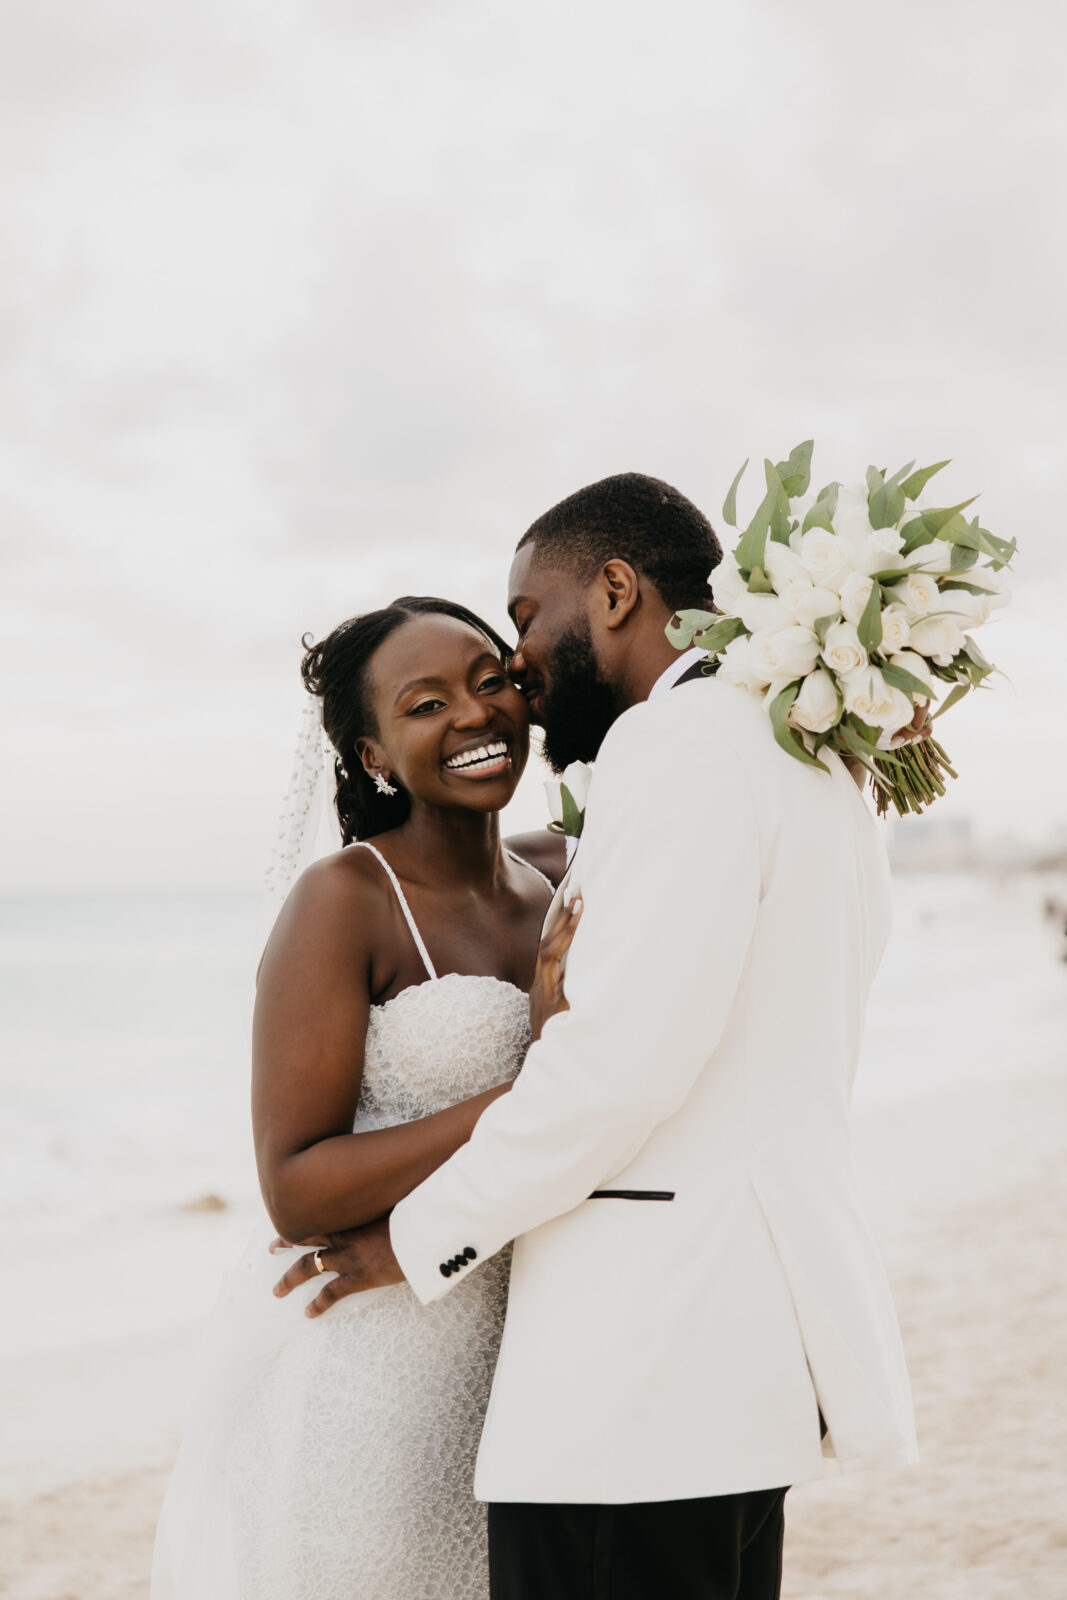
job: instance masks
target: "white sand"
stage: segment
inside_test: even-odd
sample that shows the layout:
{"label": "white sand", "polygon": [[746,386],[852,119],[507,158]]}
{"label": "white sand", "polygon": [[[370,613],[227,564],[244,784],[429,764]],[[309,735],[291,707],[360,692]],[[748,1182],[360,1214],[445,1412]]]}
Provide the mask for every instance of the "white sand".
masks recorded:
{"label": "white sand", "polygon": [[[856,1120],[859,1152],[870,1212],[893,1278],[916,1392],[923,1466],[809,1486],[790,1495],[785,1596],[794,1600],[1000,1600],[1060,1600],[1067,1591],[1067,1537],[1065,1533],[1067,1438],[1062,1376],[1067,1290],[1061,1268],[1067,1193],[1067,1081],[1048,1074],[1019,1083],[984,1085],[868,1112]],[[19,1311],[0,1335],[0,1414],[5,1420],[0,1468],[0,1593],[24,1600],[132,1600],[145,1597],[153,1528],[180,1422],[181,1394],[196,1331],[221,1269],[236,1253],[249,1219],[225,1214],[164,1219],[45,1263],[7,1246],[6,1281],[19,1284]],[[123,1302],[126,1336],[105,1338],[109,1294]]]}

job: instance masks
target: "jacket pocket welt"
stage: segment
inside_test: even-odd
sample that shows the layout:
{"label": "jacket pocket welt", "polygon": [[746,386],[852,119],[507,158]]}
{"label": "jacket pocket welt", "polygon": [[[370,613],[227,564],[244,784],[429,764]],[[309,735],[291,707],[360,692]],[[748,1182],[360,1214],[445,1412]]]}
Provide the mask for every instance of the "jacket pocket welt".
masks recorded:
{"label": "jacket pocket welt", "polygon": [[675,1197],[675,1191],[654,1190],[619,1189],[605,1189],[594,1191],[589,1197],[590,1199],[603,1198],[642,1201],[673,1201]]}

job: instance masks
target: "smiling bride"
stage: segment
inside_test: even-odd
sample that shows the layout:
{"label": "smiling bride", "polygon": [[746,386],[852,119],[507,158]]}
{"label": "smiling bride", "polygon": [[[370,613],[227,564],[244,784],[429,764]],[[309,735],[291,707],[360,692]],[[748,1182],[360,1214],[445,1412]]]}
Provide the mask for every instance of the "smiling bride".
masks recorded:
{"label": "smiling bride", "polygon": [[504,1251],[437,1304],[421,1305],[406,1282],[343,1300],[328,1319],[303,1314],[319,1283],[284,1300],[271,1294],[281,1267],[302,1252],[271,1240],[324,1241],[387,1212],[468,1140],[483,1109],[508,1090],[531,1041],[562,1001],[559,964],[577,917],[567,913],[538,951],[543,918],[563,868],[562,841],[546,833],[521,841],[528,861],[500,841],[499,820],[528,760],[528,706],[508,676],[505,642],[466,608],[438,599],[408,598],[343,624],[305,654],[302,672],[336,752],[336,809],[346,847],[305,870],[283,906],[263,955],[253,1026],[253,1124],[261,1186],[269,1215],[224,1286],[199,1352],[184,1440],[161,1517],[153,1573],[152,1600],[345,1600],[482,1600],[488,1593],[485,1515],[471,1493],[474,1462],[503,1322],[509,1265]]}

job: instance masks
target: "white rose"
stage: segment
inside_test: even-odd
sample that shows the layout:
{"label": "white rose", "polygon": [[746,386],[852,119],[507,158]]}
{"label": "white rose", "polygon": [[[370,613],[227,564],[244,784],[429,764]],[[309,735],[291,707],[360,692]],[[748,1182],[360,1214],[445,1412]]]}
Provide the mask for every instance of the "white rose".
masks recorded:
{"label": "white rose", "polygon": [[840,598],[830,590],[805,583],[791,586],[782,596],[782,602],[794,622],[806,628],[812,628],[817,620],[826,617],[835,617],[839,615],[841,606]]}
{"label": "white rose", "polygon": [[869,574],[900,568],[901,534],[893,527],[875,530],[869,529],[865,538],[848,540],[850,559],[855,572]]}
{"label": "white rose", "polygon": [[840,485],[837,504],[832,520],[836,533],[846,540],[862,540],[871,534],[868,506],[868,492],[866,484],[852,483]]}
{"label": "white rose", "polygon": [[977,566],[959,575],[960,579],[974,586],[981,588],[991,595],[997,605],[1005,604],[1010,597],[1011,592],[1007,584],[1004,570],[995,571],[989,566],[982,567]]}
{"label": "white rose", "polygon": [[902,564],[910,567],[937,575],[947,574],[950,570],[954,546],[948,542],[940,539],[935,539],[931,542],[918,547],[903,559]]}
{"label": "white rose", "polygon": [[580,811],[584,810],[586,806],[593,773],[593,764],[575,760],[565,768],[560,781],[566,786]]}
{"label": "white rose", "polygon": [[808,530],[798,541],[798,551],[802,564],[813,584],[840,592],[840,588],[852,569],[846,543],[823,528],[816,527]]}
{"label": "white rose", "polygon": [[593,770],[592,764],[576,761],[567,766],[561,777],[545,781],[544,785],[551,819],[562,826],[563,814],[562,788],[566,786],[579,812],[585,812]]}
{"label": "white rose", "polygon": [[790,615],[777,595],[752,593],[745,592],[737,601],[735,614],[740,617],[746,628],[752,633],[763,630],[771,630],[789,625],[791,621]]}
{"label": "white rose", "polygon": [[771,679],[757,674],[752,657],[751,637],[741,636],[732,641],[721,655],[717,678],[753,693],[762,693]]}
{"label": "white rose", "polygon": [[931,700],[939,697],[937,681],[933,676],[925,659],[910,649],[892,654],[889,658],[891,664],[908,672],[927,686]]}
{"label": "white rose", "polygon": [[906,608],[894,602],[882,612],[882,634],[881,651],[886,654],[903,650],[908,645],[910,634],[910,615]]}
{"label": "white rose", "polygon": [[819,667],[810,673],[805,679],[790,711],[789,721],[803,730],[816,734],[827,731],[836,723],[838,712],[838,694],[833,676],[825,668]]}
{"label": "white rose", "polygon": [[778,629],[764,629],[753,634],[751,641],[751,667],[767,683],[789,683],[810,673],[815,666],[819,655],[819,641],[812,630],[794,624]]}
{"label": "white rose", "polygon": [[912,625],[909,642],[912,649],[922,655],[933,659],[937,665],[948,666],[963,647],[964,633],[958,617],[943,614],[938,616],[922,617]]}
{"label": "white rose", "polygon": [[942,591],[941,602],[942,609],[963,619],[964,626],[980,625],[988,622],[994,609],[995,599],[992,595],[972,595],[965,590]]}
{"label": "white rose", "polygon": [[845,710],[858,716],[866,723],[882,729],[891,734],[906,726],[913,719],[914,709],[911,697],[903,692],[889,686],[878,669],[868,665],[841,682]]}
{"label": "white rose", "polygon": [[840,677],[856,672],[868,662],[867,652],[859,640],[855,626],[846,622],[836,622],[829,627],[822,650],[822,657],[829,668]]}
{"label": "white rose", "polygon": [[715,604],[724,615],[737,616],[736,606],[742,597],[747,594],[747,587],[733,555],[728,553],[712,572],[709,580]]}
{"label": "white rose", "polygon": [[778,595],[784,597],[786,591],[798,585],[807,588],[811,588],[811,579],[798,556],[789,546],[768,538],[765,550],[764,568]]}
{"label": "white rose", "polygon": [[918,617],[940,608],[941,600],[940,592],[935,576],[922,573],[915,573],[891,586],[890,591],[898,602],[907,608]]}
{"label": "white rose", "polygon": [[872,577],[859,572],[852,572],[841,587],[841,611],[846,621],[854,626],[858,626],[869,598],[873,585]]}

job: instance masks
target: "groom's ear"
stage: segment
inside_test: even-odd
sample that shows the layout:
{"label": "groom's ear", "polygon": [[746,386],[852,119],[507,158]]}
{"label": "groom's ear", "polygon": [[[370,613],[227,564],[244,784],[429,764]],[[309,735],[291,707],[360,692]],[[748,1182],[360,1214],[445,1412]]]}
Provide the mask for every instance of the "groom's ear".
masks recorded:
{"label": "groom's ear", "polygon": [[598,579],[603,607],[602,622],[608,630],[615,630],[623,625],[636,607],[640,597],[640,584],[636,571],[622,559],[612,559],[602,568]]}

